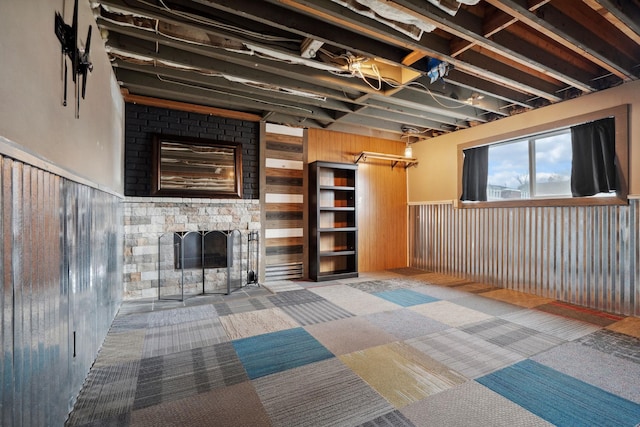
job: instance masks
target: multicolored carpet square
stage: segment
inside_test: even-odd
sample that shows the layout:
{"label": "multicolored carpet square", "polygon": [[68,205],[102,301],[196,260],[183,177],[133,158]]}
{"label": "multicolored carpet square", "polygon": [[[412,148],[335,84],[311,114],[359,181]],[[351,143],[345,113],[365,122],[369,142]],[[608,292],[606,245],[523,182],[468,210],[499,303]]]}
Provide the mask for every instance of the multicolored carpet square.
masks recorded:
{"label": "multicolored carpet square", "polygon": [[283,426],[390,426],[405,427],[428,426],[630,426],[640,426],[640,323],[638,319],[598,312],[444,275],[401,269],[358,278],[320,284],[281,282],[271,290],[264,287],[245,288],[229,296],[203,296],[180,302],[139,301],[124,302],[68,419],[67,426]]}

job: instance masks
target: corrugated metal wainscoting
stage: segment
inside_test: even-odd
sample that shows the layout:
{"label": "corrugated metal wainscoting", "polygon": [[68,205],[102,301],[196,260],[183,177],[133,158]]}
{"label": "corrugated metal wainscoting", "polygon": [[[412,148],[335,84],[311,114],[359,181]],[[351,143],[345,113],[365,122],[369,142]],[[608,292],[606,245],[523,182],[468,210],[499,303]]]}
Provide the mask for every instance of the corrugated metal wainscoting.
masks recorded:
{"label": "corrugated metal wainscoting", "polygon": [[451,203],[409,205],[409,249],[411,266],[442,273],[456,275],[506,288],[552,298],[586,307],[628,315],[640,315],[640,219],[640,200],[634,199],[626,206],[546,207],[466,209],[454,209]]}
{"label": "corrugated metal wainscoting", "polygon": [[2,308],[0,335],[2,354],[0,361],[0,374],[2,382],[0,426],[62,426],[122,300],[122,210],[120,198],[0,155],[0,207],[2,214],[0,237],[2,248],[0,304]]}

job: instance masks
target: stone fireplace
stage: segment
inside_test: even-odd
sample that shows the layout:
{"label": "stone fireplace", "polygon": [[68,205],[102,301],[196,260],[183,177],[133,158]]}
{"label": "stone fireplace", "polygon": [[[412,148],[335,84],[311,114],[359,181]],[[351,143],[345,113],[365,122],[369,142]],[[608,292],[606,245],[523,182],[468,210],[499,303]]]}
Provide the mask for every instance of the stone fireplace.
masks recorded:
{"label": "stone fireplace", "polygon": [[[125,241],[124,278],[126,299],[158,297],[159,261],[164,264],[167,270],[173,270],[172,280],[177,280],[180,265],[186,267],[190,289],[185,290],[185,294],[199,292],[196,288],[198,283],[206,282],[206,292],[217,293],[225,293],[227,288],[227,258],[221,254],[221,242],[216,233],[201,234],[202,231],[224,231],[237,230],[240,234],[233,239],[239,241],[233,245],[239,253],[235,255],[234,274],[242,274],[242,283],[246,282],[247,235],[251,231],[260,230],[260,208],[259,201],[254,199],[203,199],[143,197],[128,197],[124,202]],[[172,248],[167,256],[160,250],[159,239],[164,235],[170,236],[169,246]],[[181,245],[191,253],[189,257],[176,260],[176,248],[182,250]],[[204,248],[204,257],[202,257],[203,242],[207,243]],[[181,236],[190,236],[188,240],[182,240]],[[183,241],[177,246],[176,238]],[[205,238],[200,241],[199,235]]]}

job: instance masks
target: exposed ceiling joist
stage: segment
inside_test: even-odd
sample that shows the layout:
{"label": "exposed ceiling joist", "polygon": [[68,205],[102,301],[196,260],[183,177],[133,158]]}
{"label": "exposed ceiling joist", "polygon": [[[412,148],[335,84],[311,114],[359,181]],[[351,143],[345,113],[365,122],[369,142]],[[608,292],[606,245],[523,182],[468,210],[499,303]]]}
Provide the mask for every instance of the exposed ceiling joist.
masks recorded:
{"label": "exposed ceiling joist", "polygon": [[97,21],[120,83],[131,95],[161,97],[177,102],[188,102],[216,108],[230,109],[284,124],[399,137],[409,129],[426,137],[469,127],[634,80],[640,75],[640,7],[637,0],[621,3],[608,0],[481,0],[475,5],[454,5],[446,12],[421,0],[384,0],[384,7],[394,8],[436,30],[415,37],[384,21],[384,13],[363,15],[343,2],[318,0],[98,0]]}

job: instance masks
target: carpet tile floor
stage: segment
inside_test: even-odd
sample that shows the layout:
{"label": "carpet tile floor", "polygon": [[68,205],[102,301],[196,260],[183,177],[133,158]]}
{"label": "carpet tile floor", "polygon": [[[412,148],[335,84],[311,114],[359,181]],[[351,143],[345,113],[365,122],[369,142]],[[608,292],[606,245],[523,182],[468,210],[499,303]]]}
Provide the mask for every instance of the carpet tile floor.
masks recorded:
{"label": "carpet tile floor", "polygon": [[407,268],[362,275],[358,278],[324,283],[282,281],[259,287],[246,287],[228,296],[206,295],[179,301],[137,300],[123,302],[68,419],[67,426],[285,426],[397,426],[630,426],[640,426],[640,319],[600,312],[459,278]]}

